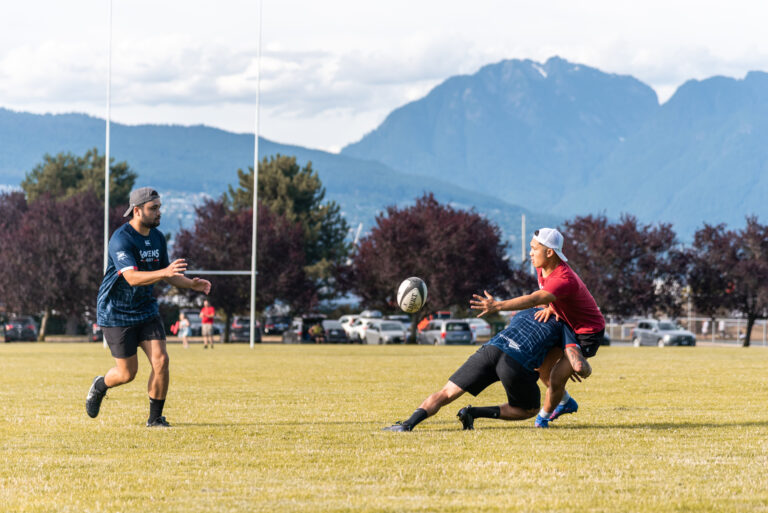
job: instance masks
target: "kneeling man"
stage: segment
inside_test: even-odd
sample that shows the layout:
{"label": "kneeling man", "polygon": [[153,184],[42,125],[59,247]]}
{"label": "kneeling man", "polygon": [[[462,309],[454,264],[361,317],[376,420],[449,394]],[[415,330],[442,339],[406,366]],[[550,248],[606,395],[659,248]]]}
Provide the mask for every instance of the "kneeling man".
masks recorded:
{"label": "kneeling man", "polygon": [[[522,420],[536,416],[540,406],[540,392],[537,382],[539,378],[538,369],[550,349],[557,348],[562,349],[566,343],[575,343],[575,336],[567,325],[550,317],[544,322],[538,322],[534,316],[536,309],[529,309],[520,312],[512,318],[510,325],[477,350],[451,377],[443,388],[427,397],[409,419],[383,429],[400,432],[411,431],[419,423],[438,412],[441,407],[450,403],[466,392],[476,396],[495,381],[501,381],[507,395],[508,403],[498,406],[476,408],[469,406],[461,409],[457,415],[464,429],[474,429],[474,418],[492,418],[506,420]],[[579,352],[567,353],[569,358],[578,359],[578,365],[590,366]],[[577,362],[572,362],[575,369]]]}

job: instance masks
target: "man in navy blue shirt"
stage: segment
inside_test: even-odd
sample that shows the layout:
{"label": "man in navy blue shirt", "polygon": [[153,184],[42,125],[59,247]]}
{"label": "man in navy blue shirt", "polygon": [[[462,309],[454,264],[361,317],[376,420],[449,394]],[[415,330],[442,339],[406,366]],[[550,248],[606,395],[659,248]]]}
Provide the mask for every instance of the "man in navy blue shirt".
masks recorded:
{"label": "man in navy blue shirt", "polygon": [[86,400],[86,413],[93,418],[97,416],[107,389],[133,381],[138,369],[137,351],[140,346],[149,359],[151,366],[148,388],[150,411],[147,427],[170,427],[162,413],[169,384],[169,360],[166,348],[165,331],[159,312],[157,302],[152,293],[155,283],[163,281],[180,288],[187,288],[208,294],[211,287],[210,281],[197,278],[189,279],[184,276],[187,265],[184,258],[169,262],[165,238],[159,230],[161,204],[159,194],[151,188],[145,187],[130,192],[130,206],[123,217],[133,216],[130,221],[116,230],[109,241],[107,269],[97,297],[97,319],[116,364],[105,375],[94,378]]}
{"label": "man in navy blue shirt", "polygon": [[383,429],[390,431],[411,431],[417,424],[436,413],[443,406],[448,404],[467,392],[475,396],[497,381],[501,381],[507,395],[508,402],[500,406],[474,408],[470,406],[461,409],[457,415],[464,429],[474,429],[474,418],[496,418],[506,420],[521,420],[534,417],[540,406],[540,391],[537,383],[539,376],[537,371],[548,351],[554,347],[563,348],[566,342],[575,340],[574,334],[566,324],[551,318],[544,322],[538,322],[534,316],[536,309],[528,309],[517,313],[507,327],[482,346],[453,374],[443,388],[427,397],[409,419]]}

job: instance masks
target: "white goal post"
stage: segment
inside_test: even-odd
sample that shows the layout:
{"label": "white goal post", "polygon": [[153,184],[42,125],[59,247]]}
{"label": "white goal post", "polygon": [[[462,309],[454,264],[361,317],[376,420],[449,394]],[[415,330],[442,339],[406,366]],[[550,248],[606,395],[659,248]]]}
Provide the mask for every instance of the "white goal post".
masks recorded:
{"label": "white goal post", "polygon": [[[262,0],[259,0],[259,18],[256,77],[256,102],[254,132],[254,168],[253,189],[252,244],[251,267],[250,271],[240,270],[195,270],[185,271],[190,275],[251,275],[250,303],[250,347],[254,348],[255,338],[256,314],[255,309],[257,266],[256,252],[257,248],[257,222],[258,180],[259,118],[262,36]],[[112,6],[113,0],[108,0],[108,57],[106,107],[105,176],[104,229],[104,267],[102,271],[106,272],[108,260],[109,225],[110,153],[111,94],[112,48]],[[105,339],[103,347],[107,347]]]}

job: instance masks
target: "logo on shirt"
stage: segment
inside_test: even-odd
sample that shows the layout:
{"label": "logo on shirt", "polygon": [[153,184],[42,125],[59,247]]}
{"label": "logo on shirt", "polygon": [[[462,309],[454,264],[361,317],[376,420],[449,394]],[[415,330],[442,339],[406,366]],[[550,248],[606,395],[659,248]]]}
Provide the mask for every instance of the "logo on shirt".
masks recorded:
{"label": "logo on shirt", "polygon": [[144,241],[146,246],[151,246],[151,242],[148,240],[146,240]]}
{"label": "logo on shirt", "polygon": [[129,258],[127,252],[123,251],[118,251],[116,254],[118,261],[125,260],[126,260]]}
{"label": "logo on shirt", "polygon": [[158,249],[153,249],[149,250],[139,251],[140,256],[142,260],[145,260],[149,258],[159,259],[160,254],[160,250]]}
{"label": "logo on shirt", "polygon": [[512,339],[502,334],[498,335],[507,342],[508,347],[514,350],[520,350],[520,348],[519,344]]}

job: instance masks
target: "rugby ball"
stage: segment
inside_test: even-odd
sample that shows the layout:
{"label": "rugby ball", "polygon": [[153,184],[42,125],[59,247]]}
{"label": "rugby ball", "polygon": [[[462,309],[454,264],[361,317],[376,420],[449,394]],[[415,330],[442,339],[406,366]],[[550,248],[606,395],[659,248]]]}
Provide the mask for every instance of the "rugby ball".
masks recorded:
{"label": "rugby ball", "polygon": [[397,292],[397,302],[399,307],[406,313],[414,313],[420,310],[423,306],[427,298],[427,288],[425,282],[421,279],[417,277],[411,277],[404,280],[399,286]]}

